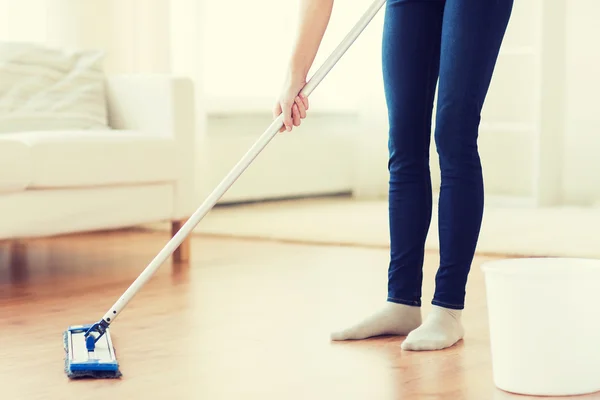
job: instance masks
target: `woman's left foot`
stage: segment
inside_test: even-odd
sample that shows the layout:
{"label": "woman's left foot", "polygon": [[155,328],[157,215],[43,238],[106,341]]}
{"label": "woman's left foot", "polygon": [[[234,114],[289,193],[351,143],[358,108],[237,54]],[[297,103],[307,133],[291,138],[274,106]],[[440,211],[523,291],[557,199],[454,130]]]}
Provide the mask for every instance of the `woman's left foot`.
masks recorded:
{"label": "woman's left foot", "polygon": [[464,330],[461,321],[461,310],[457,310],[440,307],[434,305],[431,312],[421,326],[409,333],[401,346],[402,349],[407,350],[421,351],[432,350],[440,350],[452,346],[464,337]]}

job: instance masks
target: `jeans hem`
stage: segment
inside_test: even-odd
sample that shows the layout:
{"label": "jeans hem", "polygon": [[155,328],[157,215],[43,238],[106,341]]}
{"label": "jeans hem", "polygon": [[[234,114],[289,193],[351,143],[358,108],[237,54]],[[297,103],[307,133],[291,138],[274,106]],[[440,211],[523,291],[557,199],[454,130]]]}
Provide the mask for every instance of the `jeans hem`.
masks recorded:
{"label": "jeans hem", "polygon": [[447,308],[455,310],[460,310],[464,309],[464,304],[454,304],[442,302],[438,300],[432,300],[431,304],[434,305],[441,307]]}
{"label": "jeans hem", "polygon": [[388,296],[387,299],[388,302],[391,302],[399,304],[404,304],[404,305],[420,307],[421,305],[421,301],[419,300],[406,300]]}

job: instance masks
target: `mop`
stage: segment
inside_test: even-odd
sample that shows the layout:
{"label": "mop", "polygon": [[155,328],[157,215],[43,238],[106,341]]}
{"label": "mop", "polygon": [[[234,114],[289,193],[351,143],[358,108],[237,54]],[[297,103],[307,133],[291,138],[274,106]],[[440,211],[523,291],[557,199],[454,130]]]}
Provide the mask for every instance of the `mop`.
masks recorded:
{"label": "mop", "polygon": [[[109,327],[115,320],[119,314],[143,286],[180,245],[202,219],[248,167],[279,131],[283,125],[283,114],[281,114],[270,125],[254,144],[180,229],[148,265],[125,292],[97,323],[71,326],[63,333],[65,353],[65,372],[69,378],[118,378],[122,376],[112,341]],[[308,97],[350,47],[386,2],[386,0],[375,0],[352,29],[301,90],[304,95]]]}

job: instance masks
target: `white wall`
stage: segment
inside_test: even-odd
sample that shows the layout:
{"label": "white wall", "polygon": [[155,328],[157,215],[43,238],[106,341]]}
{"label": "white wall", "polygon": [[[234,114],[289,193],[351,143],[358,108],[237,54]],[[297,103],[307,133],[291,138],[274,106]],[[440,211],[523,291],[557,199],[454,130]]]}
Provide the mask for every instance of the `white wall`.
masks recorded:
{"label": "white wall", "polygon": [[598,42],[600,35],[600,25],[597,20],[600,13],[600,3],[596,0],[569,1],[566,11],[567,33],[566,58],[567,62],[566,127],[564,144],[563,195],[565,201],[574,203],[587,204],[600,202],[600,74],[600,46]]}
{"label": "white wall", "polygon": [[[219,111],[229,108],[232,100],[239,110],[265,111],[269,112],[283,82],[289,56],[296,32],[299,1],[261,0],[257,1],[239,0],[205,0],[205,11],[207,16],[204,27],[205,48],[204,93],[211,101],[208,105],[210,109]],[[354,90],[357,78],[362,75],[362,53],[352,48],[313,94],[311,102],[317,110],[355,110],[362,94]],[[372,0],[336,0],[331,20],[314,64],[316,69],[346,34],[370,4]],[[226,102],[221,101],[226,96]]]}

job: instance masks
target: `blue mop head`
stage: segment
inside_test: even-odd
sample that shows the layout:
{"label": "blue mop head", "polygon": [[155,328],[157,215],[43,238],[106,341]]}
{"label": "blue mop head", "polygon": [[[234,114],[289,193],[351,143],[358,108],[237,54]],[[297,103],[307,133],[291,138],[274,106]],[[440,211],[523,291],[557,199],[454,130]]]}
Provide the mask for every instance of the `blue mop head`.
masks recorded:
{"label": "blue mop head", "polygon": [[85,333],[91,325],[80,325],[78,326],[73,326],[63,333],[64,348],[66,353],[65,360],[65,372],[70,379],[86,378],[109,379],[113,379],[120,378],[122,375],[119,369],[119,365],[116,359],[116,354],[111,340],[110,333],[107,328],[105,333],[98,341],[93,351],[89,353],[86,343]]}

